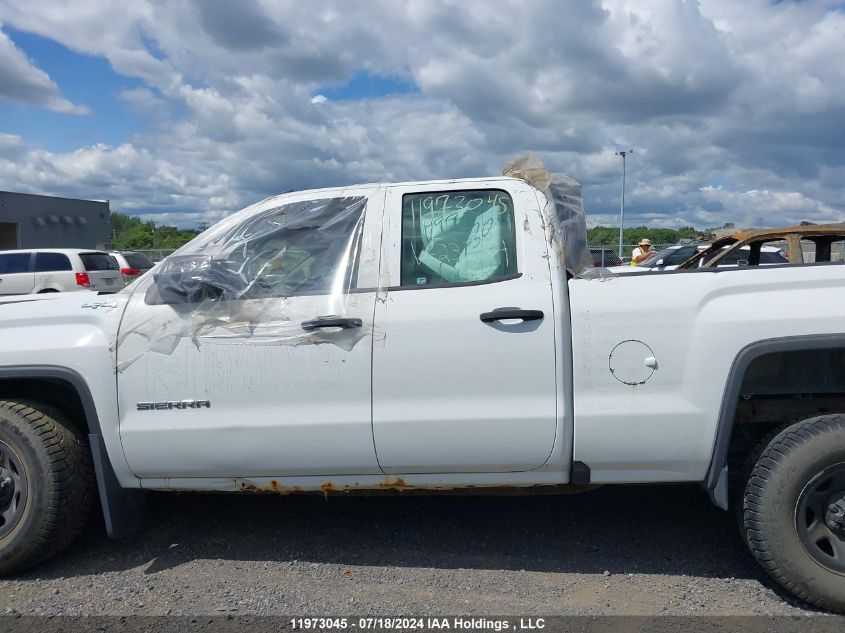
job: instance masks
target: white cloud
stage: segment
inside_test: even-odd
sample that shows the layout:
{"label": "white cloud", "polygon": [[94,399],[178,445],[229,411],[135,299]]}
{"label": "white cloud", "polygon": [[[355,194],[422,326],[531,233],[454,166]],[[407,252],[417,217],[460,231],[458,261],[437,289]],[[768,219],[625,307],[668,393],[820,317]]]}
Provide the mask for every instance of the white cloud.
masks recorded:
{"label": "white cloud", "polygon": [[719,202],[732,216],[737,218],[737,224],[744,226],[752,226],[771,225],[773,220],[783,217],[791,218],[794,223],[803,220],[811,220],[815,222],[835,222],[842,219],[842,213],[821,202],[796,191],[751,190],[742,192],[728,191],[720,187],[707,186],[701,189],[702,198],[708,202]]}
{"label": "white cloud", "polygon": [[[510,157],[529,151],[538,152],[550,168],[567,171],[584,182],[590,221],[616,222],[621,172],[614,149],[636,147],[628,163],[628,222],[664,225],[742,223],[763,217],[772,224],[843,219],[845,163],[840,140],[845,137],[845,67],[833,62],[845,53],[845,15],[830,3],[772,3],[767,0],[617,0],[458,1],[243,2],[234,13],[223,3],[82,0],[66,7],[52,2],[0,0],[0,21],[56,40],[75,50],[107,58],[116,72],[141,79],[146,85],[120,95],[127,104],[156,123],[118,147],[95,146],[60,155],[33,148],[20,138],[7,147],[0,135],[0,152],[16,152],[16,160],[0,166],[0,186],[111,199],[115,209],[163,213],[182,222],[192,210],[205,219],[282,190],[357,182],[496,174]],[[330,100],[319,92],[326,86],[342,84],[360,71],[414,82],[420,92],[383,98]]]}
{"label": "white cloud", "polygon": [[25,104],[32,105],[63,113],[80,115],[90,113],[87,107],[74,104],[64,98],[55,82],[20,51],[2,30],[2,22],[0,22],[0,98]]}

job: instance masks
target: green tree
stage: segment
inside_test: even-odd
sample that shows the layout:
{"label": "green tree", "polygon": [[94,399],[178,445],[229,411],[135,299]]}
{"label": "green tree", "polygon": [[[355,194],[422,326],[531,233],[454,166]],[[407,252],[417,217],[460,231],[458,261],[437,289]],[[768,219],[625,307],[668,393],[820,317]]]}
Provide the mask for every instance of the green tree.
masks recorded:
{"label": "green tree", "polygon": [[113,234],[112,247],[118,250],[148,250],[152,249],[175,250],[194,238],[199,233],[195,230],[181,229],[171,226],[156,226],[155,222],[151,221],[144,222],[138,217],[113,212],[111,216],[112,234]]}
{"label": "green tree", "polygon": [[[686,239],[695,239],[699,231],[693,227],[689,226],[677,229],[640,226],[625,228],[623,234],[623,243],[627,245],[636,244],[643,238],[648,238],[655,244],[663,245],[673,244]],[[618,245],[619,235],[618,227],[597,226],[587,230],[588,243],[592,246],[608,246],[612,247]]]}

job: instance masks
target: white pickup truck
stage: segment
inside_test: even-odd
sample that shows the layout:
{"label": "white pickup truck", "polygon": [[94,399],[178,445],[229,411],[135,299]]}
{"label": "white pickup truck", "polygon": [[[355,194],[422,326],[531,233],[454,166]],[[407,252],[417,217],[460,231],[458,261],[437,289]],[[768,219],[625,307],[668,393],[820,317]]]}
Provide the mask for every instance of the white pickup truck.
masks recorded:
{"label": "white pickup truck", "polygon": [[110,536],[124,536],[141,526],[143,490],[342,494],[354,490],[455,490],[547,487],[550,491],[586,490],[598,484],[700,482],[718,507],[737,509],[750,552],[775,579],[795,595],[828,610],[845,611],[845,268],[833,264],[614,275],[595,273],[586,246],[580,189],[574,181],[519,162],[504,177],[358,186],[290,193],[264,200],[221,221],[117,295],[58,294],[0,299],[0,572],[8,575],[56,554],[75,538],[98,495]]}

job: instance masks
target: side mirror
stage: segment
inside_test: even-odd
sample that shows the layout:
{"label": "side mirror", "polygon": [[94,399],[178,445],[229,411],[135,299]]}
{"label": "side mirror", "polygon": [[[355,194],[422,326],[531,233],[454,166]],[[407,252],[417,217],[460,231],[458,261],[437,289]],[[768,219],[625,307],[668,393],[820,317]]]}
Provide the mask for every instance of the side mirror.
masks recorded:
{"label": "side mirror", "polygon": [[655,264],[656,267],[662,267],[664,264],[664,259],[662,258],[660,259],[658,259]]}
{"label": "side mirror", "polygon": [[148,289],[145,299],[147,304],[160,305],[193,304],[222,298],[224,291],[215,281],[215,263],[210,256],[178,256],[168,258],[153,276],[154,282]]}

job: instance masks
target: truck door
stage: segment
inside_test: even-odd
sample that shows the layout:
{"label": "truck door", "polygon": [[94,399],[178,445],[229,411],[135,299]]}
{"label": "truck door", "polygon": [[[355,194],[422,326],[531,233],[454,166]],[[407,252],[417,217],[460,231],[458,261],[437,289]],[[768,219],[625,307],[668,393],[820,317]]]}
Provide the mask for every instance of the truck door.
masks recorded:
{"label": "truck door", "polygon": [[501,179],[474,187],[459,183],[390,187],[386,200],[382,274],[383,297],[376,305],[376,340],[373,353],[373,431],[380,467],[387,473],[505,472],[530,470],[545,464],[555,443],[556,417],[554,315],[548,259],[535,191],[515,180]]}
{"label": "truck door", "polygon": [[378,187],[331,194],[293,194],[257,205],[208,230],[137,283],[121,325],[117,360],[121,442],[130,468],[139,477],[231,477],[379,473],[371,432],[371,345],[384,191]]}

